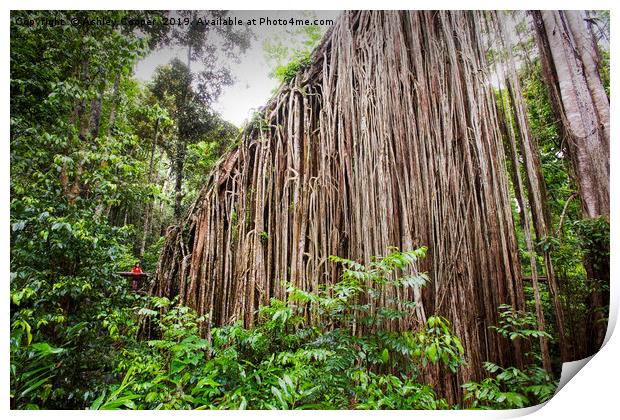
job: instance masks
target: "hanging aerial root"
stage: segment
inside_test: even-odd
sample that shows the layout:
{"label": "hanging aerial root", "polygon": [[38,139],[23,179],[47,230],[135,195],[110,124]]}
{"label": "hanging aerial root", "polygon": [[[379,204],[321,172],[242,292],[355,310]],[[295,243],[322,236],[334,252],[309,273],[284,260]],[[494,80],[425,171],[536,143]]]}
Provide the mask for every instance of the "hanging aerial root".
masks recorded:
{"label": "hanging aerial root", "polygon": [[[514,349],[487,328],[497,323],[497,307],[504,302],[522,310],[521,276],[507,183],[504,153],[494,94],[490,86],[484,48],[480,46],[481,16],[475,12],[432,11],[390,12],[361,11],[344,13],[316,50],[311,65],[286,84],[245,129],[241,145],[219,163],[181,228],[171,229],[158,268],[153,292],[160,295],[177,295],[216,325],[239,320],[252,326],[258,307],[273,298],[286,299],[285,281],[311,292],[338,280],[338,267],[327,259],[332,254],[366,263],[374,255],[385,255],[391,245],[406,250],[428,245],[429,255],[416,270],[427,271],[432,281],[424,290],[387,288],[385,298],[419,303],[409,319],[393,323],[393,329],[417,328],[428,314],[438,313],[448,318],[464,345],[468,364],[459,370],[458,382],[482,378],[482,363],[489,359],[507,365],[515,363]],[[459,394],[458,385],[435,372],[433,382],[445,394]]]}

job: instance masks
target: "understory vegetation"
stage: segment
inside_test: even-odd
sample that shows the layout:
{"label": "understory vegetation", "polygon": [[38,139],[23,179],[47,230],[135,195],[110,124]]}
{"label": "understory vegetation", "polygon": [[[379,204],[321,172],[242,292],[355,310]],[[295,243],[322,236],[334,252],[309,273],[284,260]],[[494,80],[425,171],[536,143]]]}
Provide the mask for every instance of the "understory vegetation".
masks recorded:
{"label": "understory vegetation", "polygon": [[[488,179],[506,177],[505,213],[513,233],[514,295],[520,295],[521,306],[498,299],[486,312],[495,325],[484,324],[476,334],[496,340],[495,350],[521,348],[520,362],[504,366],[479,354],[476,380],[462,381],[458,375],[472,363],[465,335],[454,332],[464,321],[446,314],[447,287],[470,276],[460,290],[488,298],[482,289],[506,273],[478,273],[462,255],[474,256],[487,231],[479,230],[470,244],[417,211],[412,220],[462,253],[454,261],[418,239],[412,226],[390,226],[405,209],[385,200],[383,178],[366,177],[365,168],[393,170],[387,155],[416,156],[430,165],[432,154],[420,146],[415,153],[389,148],[364,157],[365,167],[351,169],[347,177],[336,166],[341,154],[359,154],[365,142],[341,152],[336,132],[350,129],[348,119],[329,128],[312,123],[311,136],[327,135],[335,149],[311,155],[312,136],[302,149],[286,144],[285,127],[300,133],[315,115],[337,118],[354,100],[334,110],[308,108],[295,123],[282,119],[273,125],[269,112],[259,111],[247,125],[266,135],[249,146],[268,155],[235,174],[236,191],[218,183],[210,220],[228,220],[229,234],[205,235],[201,240],[231,248],[243,239],[284,267],[277,275],[329,266],[332,274],[306,279],[318,287],[299,288],[289,279],[266,278],[252,290],[281,280],[284,298],[271,297],[252,307],[251,320],[227,315],[222,323],[203,315],[180,297],[157,296],[151,281],[166,256],[185,268],[189,254],[166,255],[165,240],[173,234],[198,241],[198,234],[180,227],[199,202],[206,184],[223,180],[229,156],[236,154],[244,132],[214,111],[215,101],[234,80],[223,56],[245,53],[254,34],[233,28],[185,29],[159,25],[141,29],[96,25],[37,26],[22,23],[30,20],[88,18],[88,11],[15,11],[11,13],[10,218],[10,409],[511,409],[545,403],[555,394],[562,362],[583,358],[595,352],[609,313],[610,216],[586,217],[562,119],[558,117],[533,32],[523,22],[528,16],[517,13],[515,55],[522,66],[516,73],[525,107],[522,112],[540,160],[540,174],[528,177],[521,148],[512,159],[495,150],[506,173],[490,175]],[[380,226],[354,225],[358,239],[402,228],[408,234],[406,249],[389,248],[364,262],[338,251],[321,253],[321,262],[308,263],[308,252],[294,260],[288,251],[299,244],[307,225],[301,211],[311,208],[333,221],[369,216],[365,209],[342,207],[300,198],[302,189],[320,177],[298,173],[321,162],[335,171],[316,188],[337,201],[345,193],[328,184],[341,175],[347,191],[378,214],[389,207],[389,218]],[[312,52],[325,28],[309,27],[297,31],[297,44],[286,48],[286,39],[276,39],[262,46],[275,68],[271,76],[283,84],[302,82],[297,75],[312,66]],[[449,170],[435,181],[445,187],[440,199],[432,193],[436,185],[419,185],[409,179],[390,190],[395,198],[425,201],[439,213],[444,202],[457,203],[449,215],[465,226],[466,215],[478,211],[467,204],[481,193],[473,180],[470,198],[453,195],[466,172],[451,180]],[[501,133],[505,151],[518,127],[513,93],[502,83],[490,88],[490,108],[511,118]],[[174,59],[154,70],[148,81],[138,80],[134,68],[147,54],[169,47],[181,48],[188,61]],[[600,72],[605,91],[609,93],[608,13],[588,15],[601,46]],[[523,181],[539,177],[545,197],[546,232],[538,235],[528,199],[537,192]],[[305,242],[308,247],[323,241],[344,250],[352,238],[324,229]],[[134,293],[130,279],[121,275],[139,261],[150,277]],[[328,95],[315,87],[295,87],[300,102],[290,112]],[[277,158],[278,173],[265,162],[272,157],[267,134],[272,134],[279,148],[298,155]],[[437,278],[417,268],[439,260],[451,278]],[[372,120],[370,112],[360,124],[384,133],[392,128]],[[118,20],[135,15],[127,11],[101,11],[101,17]],[[377,188],[359,193],[350,183],[358,177]],[[274,226],[299,241],[275,243]],[[447,379],[457,391],[448,393],[436,385],[437,378]],[[449,60],[438,56],[442,74],[451,81]],[[139,12],[159,23],[168,12]],[[421,299],[434,300],[439,309],[422,311]],[[284,200],[263,190],[277,183]],[[234,208],[237,198],[260,216]],[[426,180],[432,169],[419,167],[415,175]],[[363,106],[391,111],[374,99]],[[179,11],[179,16],[196,19],[196,11]],[[288,225],[288,212],[303,222]],[[421,126],[430,137],[436,128]],[[464,161],[454,150],[456,159],[446,166]],[[369,82],[384,79],[367,73]],[[279,209],[268,216],[268,204]],[[227,13],[212,11],[214,19]],[[249,182],[258,173],[259,184]],[[489,275],[486,284],[477,275]]]}
{"label": "understory vegetation", "polygon": [[[285,302],[275,299],[260,310],[257,326],[245,328],[238,323],[212,329],[208,339],[200,336],[199,326],[209,322],[189,308],[163,297],[149,297],[124,293],[122,283],[115,290],[123,302],[112,310],[101,308],[94,319],[60,329],[64,334],[60,345],[42,341],[46,322],[32,318],[30,311],[21,311],[15,321],[11,342],[12,359],[11,370],[14,408],[66,407],[69,400],[77,408],[104,409],[210,409],[447,409],[461,407],[449,403],[421,380],[427,366],[436,365],[447,372],[455,373],[466,361],[461,341],[451,332],[450,321],[440,316],[430,316],[418,331],[391,332],[384,328],[387,323],[406,318],[410,313],[396,309],[396,302],[380,305],[379,288],[391,285],[421,287],[429,280],[424,273],[399,277],[394,275],[425,255],[426,248],[408,252],[394,252],[366,266],[341,258],[332,258],[343,265],[343,275],[340,281],[317,295],[289,286],[289,299]],[[479,408],[518,408],[547,401],[553,394],[558,383],[547,372],[533,365],[523,370],[500,367],[487,361],[488,378],[479,383],[464,384],[466,405]],[[514,312],[508,307],[502,307],[502,321],[496,331],[511,340],[532,338],[546,333],[534,330],[532,314]],[[78,377],[71,377],[70,370],[83,361],[98,361],[87,377],[80,368]],[[17,307],[36,304],[35,291],[13,299]],[[309,324],[303,314],[309,310],[318,320]],[[84,352],[88,342],[97,342],[91,348],[98,356]],[[147,323],[151,338],[141,338]]]}

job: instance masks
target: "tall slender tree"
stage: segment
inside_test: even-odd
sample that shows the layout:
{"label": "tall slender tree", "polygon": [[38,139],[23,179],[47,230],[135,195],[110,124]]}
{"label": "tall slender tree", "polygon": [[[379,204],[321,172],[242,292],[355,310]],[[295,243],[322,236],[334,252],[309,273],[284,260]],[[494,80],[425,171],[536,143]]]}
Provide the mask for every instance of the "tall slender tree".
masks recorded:
{"label": "tall slender tree", "polygon": [[[240,28],[230,25],[212,25],[207,22],[212,19],[225,18],[229,11],[210,11],[202,12],[189,10],[173,12],[179,18],[188,20],[189,24],[176,27],[167,41],[187,49],[187,58],[184,65],[178,58],[171,61],[170,71],[173,78],[167,80],[171,83],[166,87],[159,82],[166,79],[165,71],[160,71],[156,78],[162,79],[155,82],[157,92],[167,90],[167,94],[173,96],[175,104],[174,118],[177,125],[177,139],[174,151],[175,185],[175,217],[180,218],[182,211],[184,165],[188,144],[203,135],[209,107],[220,95],[224,86],[232,84],[233,80],[228,64],[221,57],[236,58],[248,48],[253,34],[247,25]],[[172,91],[168,87],[174,85],[176,90]],[[193,71],[193,65],[196,61],[198,65]]]}

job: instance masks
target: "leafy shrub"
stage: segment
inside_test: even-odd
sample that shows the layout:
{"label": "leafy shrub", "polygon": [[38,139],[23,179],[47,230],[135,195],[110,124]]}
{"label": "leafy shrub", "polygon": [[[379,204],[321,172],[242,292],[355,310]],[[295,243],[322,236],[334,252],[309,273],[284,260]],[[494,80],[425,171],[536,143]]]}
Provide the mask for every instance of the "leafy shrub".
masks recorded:
{"label": "leafy shrub", "polygon": [[135,321],[130,309],[138,298],[129,292],[125,280],[113,273],[130,264],[131,253],[126,243],[132,232],[130,228],[117,228],[92,218],[88,211],[58,205],[54,207],[32,197],[11,203],[11,368],[11,408],[83,408],[110,378],[109,374],[116,362],[116,352],[134,332]]}
{"label": "leafy shrub", "polygon": [[518,311],[506,304],[499,305],[499,326],[490,326],[489,328],[497,332],[504,337],[512,340],[545,337],[548,339],[553,339],[546,331],[536,330],[537,324],[536,316],[533,313],[525,311]]}
{"label": "leafy shrub", "polygon": [[300,71],[308,67],[311,63],[311,51],[306,51],[303,50],[299,51],[295,51],[290,61],[286,65],[282,65],[275,67],[274,74],[277,80],[281,82],[287,83],[291,81]]}
{"label": "leafy shrub", "polygon": [[480,383],[470,382],[463,385],[466,400],[472,400],[472,408],[499,409],[514,409],[543,403],[549,400],[554,394],[558,384],[547,371],[537,366],[529,366],[523,370],[514,367],[504,368],[490,362],[485,362],[484,366],[487,371],[495,376],[483,379]]}
{"label": "leafy shrub", "polygon": [[[491,375],[480,382],[469,382],[463,385],[465,401],[469,401],[472,408],[493,409],[513,409],[540,404],[549,400],[554,394],[558,384],[551,374],[540,367],[533,365],[526,366],[523,370],[513,367],[504,368],[487,361],[484,365],[485,370]],[[500,325],[489,327],[504,337],[513,340],[522,339],[531,341],[542,336],[551,338],[546,332],[535,329],[536,323],[535,315],[529,312],[515,310],[509,305],[504,304],[499,306]]]}
{"label": "leafy shrub", "polygon": [[[390,285],[396,287],[413,287],[427,281],[424,274],[397,276],[425,254],[424,248],[409,252],[395,251],[366,265],[339,258],[331,258],[344,266],[341,281],[315,294],[290,286],[288,301],[272,299],[269,306],[260,308],[256,325],[246,329],[238,323],[212,329],[209,341],[200,337],[199,330],[207,321],[189,309],[163,298],[151,298],[151,304],[135,311],[150,321],[159,338],[124,348],[116,371],[122,383],[108,387],[90,407],[94,409],[116,408],[167,409],[191,408],[274,409],[410,408],[415,409],[448,408],[448,404],[429,387],[416,382],[418,371],[428,364],[437,364],[455,372],[464,361],[462,344],[451,332],[449,322],[443,317],[431,317],[420,331],[390,332],[383,321],[407,316],[407,312],[398,310],[395,304],[381,307],[374,313],[360,301],[377,301],[376,287]],[[361,334],[355,317],[361,314],[366,317],[365,332]],[[305,313],[311,313],[316,322],[309,322]]]}

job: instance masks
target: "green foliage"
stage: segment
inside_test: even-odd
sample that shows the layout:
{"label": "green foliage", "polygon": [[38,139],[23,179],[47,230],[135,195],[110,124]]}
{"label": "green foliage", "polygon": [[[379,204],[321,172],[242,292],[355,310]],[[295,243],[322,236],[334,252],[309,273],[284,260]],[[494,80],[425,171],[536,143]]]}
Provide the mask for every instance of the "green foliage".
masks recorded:
{"label": "green foliage", "polygon": [[[141,87],[128,76],[137,60],[146,54],[154,36],[147,28],[140,37],[137,33],[118,30],[109,25],[24,25],[18,20],[88,18],[88,11],[16,11],[11,14],[11,199],[10,203],[11,383],[11,408],[84,408],[110,379],[117,352],[135,334],[136,322],[129,309],[138,297],[128,293],[126,281],[114,274],[130,267],[135,260],[132,251],[136,231],[130,223],[115,223],[115,216],[141,203],[154,189],[145,182],[147,147],[143,147],[140,137],[148,120],[159,111],[145,96]],[[119,20],[129,15],[127,11],[102,11],[97,17]],[[145,16],[159,16],[160,12],[145,12]],[[157,116],[165,120],[166,115],[159,112]]]}
{"label": "green foliage", "polygon": [[[225,121],[216,113],[210,109],[211,104],[219,95],[223,86],[232,83],[231,78],[212,80],[206,85],[201,79],[205,75],[192,73],[188,65],[175,58],[168,64],[157,68],[149,88],[152,94],[172,118],[176,128],[175,138],[167,146],[167,152],[171,161],[176,179],[175,190],[175,213],[178,218],[182,212],[182,196],[186,204],[195,197],[195,193],[200,190],[208,174],[215,163],[238,134],[236,127]],[[185,194],[183,190],[184,180],[189,177],[185,173],[194,174],[190,177],[190,185],[185,184]]]}
{"label": "green foliage", "polygon": [[281,82],[286,83],[290,82],[300,71],[306,68],[310,65],[311,61],[311,53],[307,51],[296,51],[293,55],[290,61],[285,65],[280,65],[275,68],[274,73],[275,78]]}
{"label": "green foliage", "polygon": [[[425,254],[425,248],[409,252],[394,251],[384,258],[377,258],[367,266],[349,260],[332,257],[343,265],[343,274],[340,282],[316,294],[290,286],[288,302],[272,299],[269,306],[260,308],[256,325],[249,329],[236,324],[211,329],[210,340],[200,338],[199,331],[208,326],[208,320],[197,317],[193,311],[163,298],[152,298],[148,305],[136,310],[158,334],[158,338],[145,342],[137,342],[124,348],[116,369],[117,375],[122,381],[105,389],[92,404],[91,408],[184,409],[188,408],[273,409],[336,409],[349,408],[372,409],[433,409],[450,407],[430,387],[416,382],[419,371],[428,364],[435,364],[454,372],[463,362],[463,349],[458,338],[452,334],[447,320],[441,317],[431,317],[420,331],[388,332],[378,320],[382,317],[393,319],[406,315],[387,310],[381,315],[375,314],[375,323],[367,325],[365,334],[360,334],[350,311],[365,311],[358,299],[371,298],[373,288],[359,279],[368,279],[371,284],[402,285],[402,277],[390,277],[398,270],[404,270]],[[306,316],[307,310],[321,319],[310,323]]]}
{"label": "green foliage", "polygon": [[[87,212],[63,207],[41,209],[36,200],[25,200],[21,202],[12,201],[11,270],[11,363],[14,371],[11,382],[15,397],[12,402],[16,408],[22,407],[23,401],[18,390],[23,389],[32,373],[50,364],[55,363],[42,386],[49,387],[49,391],[42,392],[39,400],[32,398],[24,406],[45,403],[48,408],[80,407],[92,394],[105,375],[104,371],[111,366],[116,346],[122,345],[122,335],[130,327],[117,319],[127,320],[124,307],[130,305],[134,297],[128,294],[125,280],[113,274],[131,265],[133,258],[126,244],[131,228],[117,228],[91,219]],[[57,351],[36,359],[33,350],[42,350],[48,347],[62,349],[62,359]]]}
{"label": "green foliage", "polygon": [[[462,385],[465,394],[464,398],[473,408],[488,409],[513,409],[540,404],[549,400],[555,393],[558,383],[553,377],[551,373],[535,365],[530,365],[522,369],[514,367],[504,368],[488,361],[484,363],[484,368],[491,375],[479,382],[469,382]],[[534,314],[527,312],[514,310],[511,306],[503,304],[499,306],[500,325],[489,327],[506,338],[513,340],[533,340],[542,336],[552,338],[546,332],[535,329],[536,319]]]}
{"label": "green foliage", "polygon": [[534,313],[514,310],[510,305],[503,304],[499,306],[500,313],[499,326],[491,326],[490,328],[496,331],[502,336],[511,340],[520,339],[527,339],[543,337],[550,339],[553,339],[548,333],[536,329],[537,321]]}
{"label": "green foliage", "polygon": [[[194,76],[177,65],[174,72],[146,87],[130,77],[137,61],[157,45],[170,41],[167,25],[143,26],[139,31],[111,25],[71,25],[71,18],[82,20],[94,17],[90,11],[15,11],[11,13],[11,119],[10,283],[11,303],[11,408],[86,408],[118,378],[119,353],[140,346],[136,340],[140,318],[136,308],[142,307],[141,298],[129,292],[127,280],[114,274],[133,266],[145,232],[145,269],[154,270],[163,241],[159,238],[171,217],[172,194],[165,181],[170,168],[167,161],[176,156],[172,139],[179,131],[197,147],[187,157],[193,190],[237,131],[203,105],[217,96],[228,80],[225,73],[212,66],[209,80],[197,74],[192,94],[201,98],[179,112],[175,105],[185,105],[184,98],[175,98],[189,90],[166,91],[164,83],[192,83]],[[113,408],[136,373],[127,374],[122,390],[111,391],[96,405],[101,408]],[[99,11],[96,18],[118,21],[136,14],[130,11]],[[143,10],[139,15],[160,22],[164,12]],[[150,232],[144,222],[147,203],[152,210]],[[53,19],[69,22],[64,25],[38,24]],[[235,45],[246,44],[246,36],[230,41]],[[194,54],[203,58],[210,56],[208,48]],[[228,31],[222,37],[237,33]],[[192,43],[201,37],[190,37]],[[36,25],[22,23],[36,21]]]}
{"label": "green foliage", "polygon": [[557,383],[550,374],[540,367],[530,366],[523,370],[514,367],[502,368],[490,362],[485,362],[484,366],[487,371],[494,376],[483,379],[480,383],[470,382],[463,385],[466,401],[471,401],[471,408],[490,409],[515,409],[540,404],[550,400],[557,388]]}
{"label": "green foliage", "polygon": [[273,72],[269,75],[282,83],[288,83],[302,70],[306,68],[310,65],[312,52],[320,39],[323,31],[321,27],[316,25],[309,25],[286,31],[286,35],[276,36],[266,40],[263,44],[263,49],[266,60],[273,66]]}
{"label": "green foliage", "polygon": [[574,227],[581,243],[581,249],[583,249],[587,259],[592,266],[597,272],[605,268],[608,272],[610,253],[610,227],[609,220],[605,217],[600,217],[596,218],[579,220],[575,223]]}
{"label": "green foliage", "polygon": [[185,189],[184,194],[186,202],[190,203],[194,201],[194,198],[203,187],[207,181],[212,169],[222,156],[234,143],[239,136],[239,130],[233,125],[223,120],[217,115],[210,115],[211,120],[209,128],[198,142],[194,143],[188,145],[185,161],[185,169],[187,180],[184,187]]}
{"label": "green foliage", "polygon": [[155,272],[160,254],[165,242],[165,237],[161,236],[145,250],[145,253],[142,258],[141,265],[144,271],[149,272]]}
{"label": "green foliage", "polygon": [[[129,293],[127,281],[115,274],[133,265],[144,225],[145,202],[156,209],[143,260],[144,269],[155,270],[174,197],[166,180],[172,166],[184,184],[180,193],[186,203],[192,200],[220,155],[239,139],[238,130],[208,108],[231,79],[204,42],[207,32],[197,25],[168,34],[164,24],[141,29],[142,34],[105,25],[58,26],[17,24],[17,19],[87,18],[87,11],[16,11],[11,13],[10,106],[11,185],[10,218],[10,387],[11,409],[178,409],[182,408],[325,409],[433,409],[450,407],[432,388],[420,382],[421,372],[431,367],[452,375],[465,363],[463,345],[452,332],[449,320],[437,315],[412,330],[393,332],[389,326],[399,321],[414,326],[416,302],[379,299],[385,288],[409,289],[425,287],[430,277],[415,270],[415,263],[426,255],[426,248],[404,252],[395,250],[366,264],[333,256],[329,261],[341,265],[342,277],[337,283],[310,292],[289,285],[287,300],[274,299],[259,311],[257,323],[248,329],[237,323],[216,328],[188,308],[164,298],[146,298]],[[568,202],[574,192],[562,143],[538,64],[523,79],[530,125],[542,151],[543,175],[549,192],[552,221],[560,232],[540,240],[539,249],[551,252],[559,277],[564,280],[563,303],[577,321],[586,313],[585,297],[594,286],[585,280],[584,255],[598,269],[609,261],[609,224],[607,220],[580,221],[579,201]],[[541,368],[504,368],[486,363],[490,377],[464,386],[467,397],[475,407],[517,407],[545,401],[552,395],[556,384]],[[311,53],[321,35],[321,28],[314,26],[293,31],[294,43],[277,40],[264,48],[275,65],[274,76],[287,83],[310,63]],[[178,60],[159,69],[153,81],[145,87],[130,77],[137,60],[159,43],[172,42],[192,48],[191,60],[203,60],[206,72],[194,73]],[[533,340],[548,333],[536,330],[533,315],[503,307],[497,332],[509,339]],[[214,28],[229,47],[247,48],[248,34]],[[273,129],[259,112],[252,122],[260,131]],[[98,16],[118,20],[129,15],[127,11],[106,11]],[[560,230],[559,217],[566,203],[566,219]],[[609,54],[603,53],[602,69],[608,69]],[[257,232],[261,241],[269,241],[269,232]],[[158,21],[162,12],[146,12]],[[145,330],[153,334],[150,340],[142,340]],[[602,73],[607,90],[609,76]],[[548,294],[542,294],[547,309]]]}
{"label": "green foliage", "polygon": [[423,365],[428,362],[433,363],[437,363],[440,361],[454,373],[456,373],[458,367],[464,363],[464,349],[458,338],[451,333],[449,323],[445,318],[437,316],[433,316],[428,319],[425,329],[417,336],[420,348],[415,351],[416,356],[420,351]]}
{"label": "green foliage", "polygon": [[[586,344],[590,333],[586,328],[591,312],[608,312],[604,297],[601,307],[592,308],[592,294],[600,292],[606,297],[608,286],[609,259],[608,230],[605,226],[608,222],[582,220],[582,210],[565,139],[561,131],[561,121],[555,114],[539,60],[527,59],[520,72],[522,92],[527,104],[528,124],[539,148],[549,213],[549,235],[538,239],[537,245],[539,273],[546,272],[542,254],[549,252],[560,288],[559,295],[564,314],[567,341],[573,343],[574,357],[579,358],[587,356]],[[604,40],[609,38],[605,30],[608,15],[604,12],[592,12],[589,22],[598,34],[601,57],[599,68],[604,85],[608,90],[608,52]],[[549,291],[545,282],[540,285],[544,312],[550,335],[555,336],[555,324]],[[522,229],[516,229],[525,275],[530,274],[527,267],[529,256],[526,252]],[[524,286],[528,307],[533,307],[533,291],[529,284]],[[557,347],[551,347],[551,357],[557,360],[560,356]],[[529,45],[531,37],[524,31],[523,37]],[[601,322],[606,322],[607,315],[599,318]],[[520,216],[514,211],[515,218]]]}
{"label": "green foliage", "polygon": [[599,49],[601,57],[599,65],[599,69],[601,77],[602,82],[605,90],[608,97],[610,96],[610,51],[603,49]]}
{"label": "green foliage", "polygon": [[[35,409],[45,405],[53,389],[53,379],[57,365],[61,363],[61,357],[65,349],[52,347],[47,343],[32,343],[32,333],[30,325],[21,319],[13,323],[14,333],[11,337],[11,363],[10,367],[11,373],[11,390],[10,397],[16,406],[28,409]],[[27,336],[27,340],[23,339],[24,332]]]}

